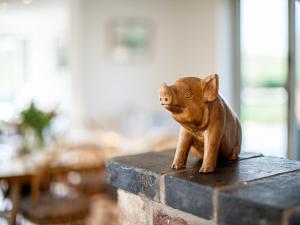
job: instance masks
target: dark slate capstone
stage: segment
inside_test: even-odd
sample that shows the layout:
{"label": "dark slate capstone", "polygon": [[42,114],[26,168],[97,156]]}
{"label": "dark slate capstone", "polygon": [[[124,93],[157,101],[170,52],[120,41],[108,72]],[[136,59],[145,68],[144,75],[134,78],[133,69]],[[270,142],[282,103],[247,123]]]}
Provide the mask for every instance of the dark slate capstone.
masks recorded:
{"label": "dark slate capstone", "polygon": [[260,153],[246,152],[241,152],[239,155],[238,160],[250,159],[251,158],[261,157],[264,156]]}
{"label": "dark slate capstone", "polygon": [[[284,218],[283,215],[286,210],[290,210],[300,205],[300,171],[295,171],[297,172],[288,173],[252,182],[247,185],[240,186],[226,191],[221,191],[219,195],[218,218],[218,225],[255,225],[259,224],[270,225],[281,225]],[[300,224],[299,209],[293,211],[289,220],[289,224],[293,225],[296,224]]]}
{"label": "dark slate capstone", "polygon": [[[160,187],[160,177],[164,174],[178,172],[170,168],[175,154],[175,149],[158,152],[153,152],[136,155],[117,157],[107,161],[106,164],[106,179],[108,183],[114,186],[136,194],[140,194],[144,195],[152,200],[159,201]],[[187,163],[186,168],[198,168],[201,166],[201,162],[195,158],[192,154],[189,154],[188,162]],[[241,153],[240,160],[248,158],[261,156],[260,154],[252,153]]]}
{"label": "dark slate capstone", "polygon": [[203,218],[210,219],[212,218],[213,207],[212,200],[213,189],[204,185],[200,185],[194,182],[188,181],[189,178],[185,179],[180,178],[176,175],[172,176],[165,176],[165,203],[173,208],[181,210],[199,216]]}
{"label": "dark slate capstone", "polygon": [[[119,188],[123,189],[132,193],[144,195],[150,199],[155,201],[159,201],[160,185],[160,176],[164,174],[170,173],[174,173],[178,172],[170,168],[175,154],[175,149],[158,152],[152,152],[136,155],[118,157],[111,159],[106,162],[106,179],[107,183]],[[186,167],[187,169],[192,168],[199,168],[201,165],[201,161],[197,160],[193,155],[194,154],[189,154],[188,161]],[[239,160],[255,157],[261,156],[261,154],[253,153],[242,152],[239,157]]]}
{"label": "dark slate capstone", "polygon": [[[238,161],[234,163],[225,163],[219,165],[215,173],[209,174],[199,174],[197,168],[180,171],[174,174],[168,175],[165,176],[165,203],[170,206],[177,209],[188,212],[200,217],[211,219],[213,215],[213,205],[212,198],[214,189],[229,186],[273,175],[295,170],[300,168],[300,162],[291,161],[286,159],[275,157],[257,157],[249,159]],[[235,217],[236,220],[239,217]]]}
{"label": "dark slate capstone", "polygon": [[[106,179],[108,183],[118,188],[120,188],[136,194],[142,194],[151,199],[152,200],[159,201],[160,176],[165,173],[172,171],[170,167],[176,150],[166,150],[168,151],[157,152],[153,152],[136,155],[127,156],[123,157],[117,157],[107,161],[106,164]],[[190,156],[186,167],[192,167],[200,165],[200,164],[196,158]]]}

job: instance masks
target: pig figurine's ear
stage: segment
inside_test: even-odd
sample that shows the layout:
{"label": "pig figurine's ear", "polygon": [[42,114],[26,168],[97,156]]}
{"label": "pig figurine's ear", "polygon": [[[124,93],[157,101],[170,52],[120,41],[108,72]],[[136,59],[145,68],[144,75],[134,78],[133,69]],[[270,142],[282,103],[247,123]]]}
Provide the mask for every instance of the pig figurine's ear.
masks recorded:
{"label": "pig figurine's ear", "polygon": [[210,102],[216,99],[218,95],[219,83],[219,78],[217,74],[212,74],[214,75],[210,75],[203,79],[201,83],[202,83],[203,97],[205,102]]}

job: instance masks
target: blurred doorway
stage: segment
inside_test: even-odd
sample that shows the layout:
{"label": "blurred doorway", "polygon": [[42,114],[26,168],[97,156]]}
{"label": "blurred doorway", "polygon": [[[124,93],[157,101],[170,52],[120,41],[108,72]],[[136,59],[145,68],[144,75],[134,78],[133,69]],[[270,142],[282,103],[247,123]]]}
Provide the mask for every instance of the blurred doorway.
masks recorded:
{"label": "blurred doorway", "polygon": [[[288,5],[286,0],[241,0],[241,88],[241,117],[244,134],[243,139],[244,149],[248,151],[259,151],[266,155],[286,156],[287,150],[287,130],[288,95],[285,86],[288,77],[287,62],[288,45],[287,44],[288,33],[287,26],[287,9]],[[272,5],[272,10],[269,9]]]}
{"label": "blurred doorway", "polygon": [[298,127],[295,123],[297,113],[297,124],[300,119],[300,100],[298,100],[298,95],[295,91],[299,85],[295,85],[296,76],[299,84],[299,68],[295,69],[297,64],[295,60],[297,53],[299,56],[299,48],[295,51],[296,42],[299,38],[299,0],[241,0],[240,5],[241,69],[241,117],[243,129],[243,148],[247,151],[257,151],[267,155],[280,156],[293,158],[297,158],[298,145]]}

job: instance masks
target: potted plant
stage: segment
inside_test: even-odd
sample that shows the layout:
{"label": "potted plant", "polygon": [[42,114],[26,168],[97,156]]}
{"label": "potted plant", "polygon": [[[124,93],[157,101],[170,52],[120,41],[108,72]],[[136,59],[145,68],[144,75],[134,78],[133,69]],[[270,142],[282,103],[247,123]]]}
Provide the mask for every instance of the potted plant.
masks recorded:
{"label": "potted plant", "polygon": [[45,144],[45,136],[51,125],[56,114],[54,111],[48,112],[44,112],[40,110],[36,107],[34,103],[31,103],[28,108],[20,113],[20,129],[22,136],[22,143],[20,151],[20,154],[28,153],[33,149],[42,149]]}

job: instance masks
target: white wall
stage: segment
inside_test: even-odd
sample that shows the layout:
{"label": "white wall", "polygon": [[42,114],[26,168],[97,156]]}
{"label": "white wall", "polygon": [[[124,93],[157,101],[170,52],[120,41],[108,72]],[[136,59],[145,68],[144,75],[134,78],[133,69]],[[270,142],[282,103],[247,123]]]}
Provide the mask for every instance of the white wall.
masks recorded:
{"label": "white wall", "polygon": [[[100,122],[119,115],[124,111],[131,107],[141,111],[162,111],[158,99],[158,89],[162,82],[174,82],[177,77],[187,75],[204,75],[212,73],[219,73],[221,80],[221,89],[228,102],[232,104],[232,89],[231,84],[232,70],[230,50],[230,31],[232,27],[229,1],[218,0],[105,0],[73,0],[72,14],[74,18],[72,26],[73,37],[72,44],[72,62],[74,75],[73,84],[75,94],[78,98],[74,98],[78,118]],[[113,19],[122,17],[145,18],[153,22],[155,27],[154,40],[154,57],[150,62],[139,64],[116,65],[107,60],[105,53],[106,43],[106,24]]]}

